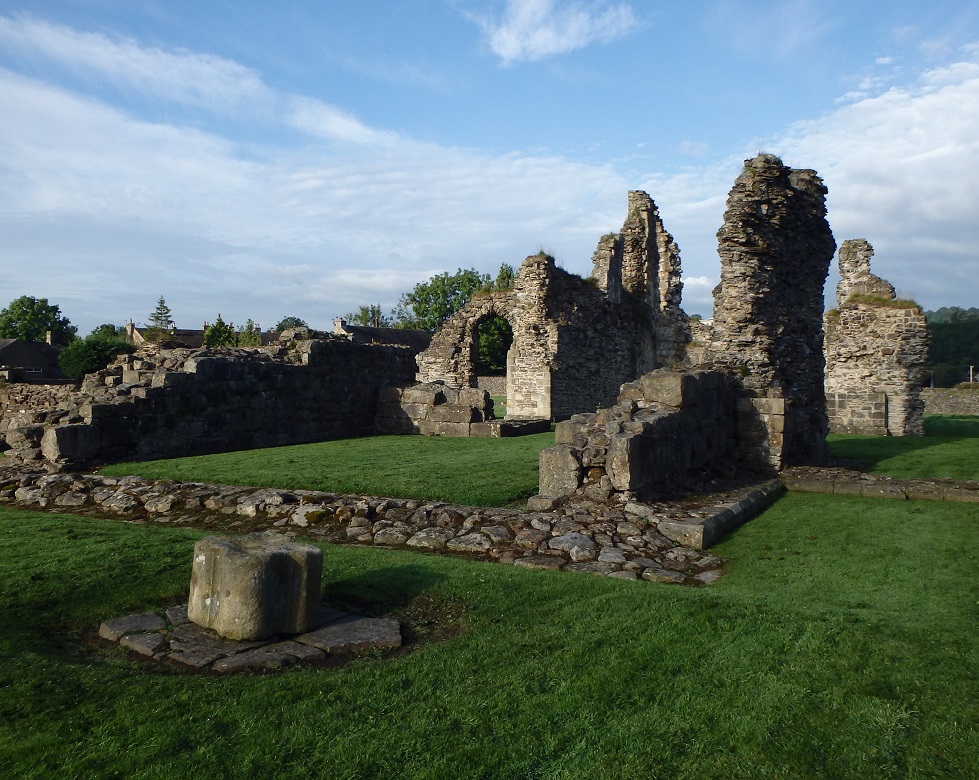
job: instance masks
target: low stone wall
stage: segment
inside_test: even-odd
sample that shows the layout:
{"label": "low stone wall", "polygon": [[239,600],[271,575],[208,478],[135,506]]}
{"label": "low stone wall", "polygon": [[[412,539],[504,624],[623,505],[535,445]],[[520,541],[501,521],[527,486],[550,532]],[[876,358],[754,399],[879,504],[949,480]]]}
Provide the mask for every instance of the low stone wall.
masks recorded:
{"label": "low stone wall", "polygon": [[419,434],[433,436],[495,438],[519,436],[550,431],[550,421],[543,419],[528,420],[498,419],[494,416],[494,404],[487,391],[473,388],[451,388],[440,381],[404,387],[384,387],[380,392],[375,428],[378,433],[401,435]]}
{"label": "low stone wall", "polygon": [[782,481],[789,490],[827,494],[903,500],[927,500],[969,503],[979,503],[979,481],[962,481],[938,479],[901,480],[890,477],[837,468],[821,468],[799,467],[784,471],[780,476]]}
{"label": "low stone wall", "polygon": [[687,585],[707,585],[722,575],[723,560],[704,551],[724,533],[749,519],[774,500],[782,486],[778,483],[727,493],[704,496],[683,505],[631,503],[617,509],[584,500],[571,501],[556,511],[523,511],[511,508],[480,508],[408,499],[342,495],[302,490],[290,491],[62,473],[52,474],[24,467],[0,467],[0,503],[28,509],[83,514],[153,524],[187,526],[241,534],[270,529],[332,543],[356,543],[444,554],[455,554],[528,568],[556,570]]}
{"label": "low stone wall", "polygon": [[[387,387],[381,388],[375,421],[375,430],[380,433],[404,435],[413,434],[436,436],[467,437],[471,436],[486,437],[493,436],[493,403],[487,391],[473,388],[456,389],[441,382],[432,382],[403,387]],[[494,435],[499,436],[499,424]]]}
{"label": "low stone wall", "polygon": [[556,446],[542,451],[540,459],[540,497],[550,499],[582,495],[601,502],[620,503],[665,492],[673,493],[716,476],[730,477],[739,469],[771,473],[769,451],[777,449],[784,424],[784,404],[778,399],[752,397],[735,379],[725,372],[667,369],[659,369],[622,386],[617,406],[590,414],[580,414],[556,425]]}
{"label": "low stone wall", "polygon": [[948,388],[923,388],[920,393],[924,402],[926,414],[979,416],[979,390]]}
{"label": "low stone wall", "polygon": [[22,394],[23,400],[36,406],[6,412],[0,426],[7,458],[19,462],[46,460],[69,468],[89,463],[172,457],[310,442],[364,435],[372,430],[380,387],[409,383],[417,369],[409,348],[354,344],[343,338],[329,338],[259,349],[163,350],[156,356],[138,354],[124,357],[107,369],[87,376],[79,389],[65,395],[63,390]]}

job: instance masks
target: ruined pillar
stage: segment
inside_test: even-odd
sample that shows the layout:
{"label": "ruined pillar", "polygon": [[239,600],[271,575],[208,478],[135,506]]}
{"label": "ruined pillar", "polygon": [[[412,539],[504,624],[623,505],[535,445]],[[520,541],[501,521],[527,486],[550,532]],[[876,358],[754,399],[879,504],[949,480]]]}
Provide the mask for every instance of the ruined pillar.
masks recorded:
{"label": "ruined pillar", "polygon": [[920,307],[912,301],[898,299],[893,286],[869,270],[874,248],[864,238],[844,241],[838,254],[840,281],[837,286],[837,307],[826,314],[826,364],[825,387],[830,428],[834,432],[876,435],[920,435],[924,433],[923,420],[924,404],[920,394],[929,341],[926,319]]}
{"label": "ruined pillar", "polygon": [[746,388],[759,397],[784,398],[784,432],[770,431],[771,464],[777,468],[789,465],[820,462],[825,458],[827,425],[823,379],[823,287],[836,246],[826,218],[826,188],[813,170],[793,170],[772,154],[762,154],[746,162],[729,195],[723,224],[717,234],[721,268],[721,280],[714,292],[714,331],[710,357],[712,363],[740,376]]}

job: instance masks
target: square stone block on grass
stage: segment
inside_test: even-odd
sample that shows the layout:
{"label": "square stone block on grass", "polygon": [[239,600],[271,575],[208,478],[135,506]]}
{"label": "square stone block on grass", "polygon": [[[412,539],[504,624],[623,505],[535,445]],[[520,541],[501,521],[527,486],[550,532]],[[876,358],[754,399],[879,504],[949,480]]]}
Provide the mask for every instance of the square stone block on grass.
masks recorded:
{"label": "square stone block on grass", "polygon": [[322,571],[322,550],[312,545],[297,543],[273,531],[236,537],[209,537],[199,540],[195,546],[187,616],[197,625],[213,629],[222,638],[238,640],[261,640],[276,634],[298,634],[315,627],[319,602]]}

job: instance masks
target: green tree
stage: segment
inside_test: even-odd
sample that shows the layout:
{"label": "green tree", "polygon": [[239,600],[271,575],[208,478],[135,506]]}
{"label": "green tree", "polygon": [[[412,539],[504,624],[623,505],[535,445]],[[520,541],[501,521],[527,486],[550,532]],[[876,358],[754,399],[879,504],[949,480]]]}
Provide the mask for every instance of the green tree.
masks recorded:
{"label": "green tree", "polygon": [[125,326],[119,326],[109,323],[104,323],[95,328],[86,338],[98,337],[103,338],[113,338],[124,339],[126,332]]}
{"label": "green tree", "polygon": [[503,317],[493,316],[480,323],[476,330],[477,341],[476,346],[477,352],[475,370],[478,376],[505,376],[507,371],[507,354],[512,344],[513,336],[512,330],[509,324]]}
{"label": "green tree", "polygon": [[233,346],[237,346],[237,335],[233,326],[224,322],[219,313],[214,323],[205,329],[203,341],[203,346],[207,348],[213,348]]}
{"label": "green tree", "polygon": [[103,369],[120,354],[131,354],[136,351],[134,346],[123,339],[116,337],[107,337],[99,335],[92,335],[82,339],[76,339],[60,350],[58,360],[59,366],[65,375],[73,379],[79,379],[86,374]]}
{"label": "green tree", "polygon": [[431,278],[428,282],[419,283],[409,292],[402,295],[395,310],[394,327],[422,329],[434,334],[450,316],[461,309],[478,292],[511,289],[515,276],[515,271],[510,265],[502,264],[495,281],[487,274],[481,274],[474,269],[458,269],[454,275],[443,273]]}
{"label": "green tree", "polygon": [[262,346],[262,340],[261,332],[258,325],[249,318],[244,325],[237,330],[236,337],[236,342],[238,346],[247,347]]}
{"label": "green tree", "polygon": [[302,327],[308,327],[308,324],[302,318],[291,316],[286,316],[275,326],[274,330],[280,333],[286,330],[294,329]]}
{"label": "green tree", "polygon": [[12,338],[35,342],[44,342],[50,330],[52,337],[52,343],[57,346],[65,346],[75,338],[77,330],[66,317],[62,316],[58,306],[49,304],[46,298],[40,299],[28,296],[21,296],[10,303],[8,307],[0,312],[0,338]]}
{"label": "green tree", "polygon": [[163,296],[161,295],[158,300],[155,310],[151,314],[148,320],[150,327],[163,331],[172,330],[172,313]]}
{"label": "green tree", "polygon": [[366,306],[364,305],[360,306],[357,312],[345,315],[344,319],[351,324],[369,327],[391,327],[392,319],[384,314],[380,304]]}
{"label": "green tree", "polygon": [[515,269],[510,264],[501,264],[496,278],[491,288],[496,291],[503,291],[512,289],[517,275]]}

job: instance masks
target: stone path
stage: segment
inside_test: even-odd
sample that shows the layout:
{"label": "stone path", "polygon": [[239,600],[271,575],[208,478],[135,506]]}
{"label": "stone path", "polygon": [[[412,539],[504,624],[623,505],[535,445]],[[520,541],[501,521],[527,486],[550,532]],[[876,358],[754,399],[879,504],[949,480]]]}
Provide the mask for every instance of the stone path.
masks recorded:
{"label": "stone path", "polygon": [[102,622],[98,633],[101,638],[119,644],[129,650],[156,660],[179,664],[195,669],[227,673],[243,671],[275,671],[297,664],[321,662],[330,655],[355,654],[400,647],[402,643],[401,628],[397,619],[360,617],[326,607],[319,607],[316,629],[305,633],[287,637],[275,636],[263,641],[238,641],[221,638],[215,632],[192,623],[187,616],[187,605],[170,607],[163,615],[151,612],[122,617]]}

